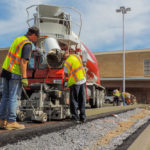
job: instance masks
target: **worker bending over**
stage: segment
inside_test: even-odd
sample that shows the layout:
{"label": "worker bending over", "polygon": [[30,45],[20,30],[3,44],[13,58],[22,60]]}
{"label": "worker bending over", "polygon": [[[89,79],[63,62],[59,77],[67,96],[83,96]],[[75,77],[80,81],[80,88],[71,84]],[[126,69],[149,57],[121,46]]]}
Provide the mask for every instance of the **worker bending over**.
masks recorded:
{"label": "worker bending over", "polygon": [[133,103],[134,104],[132,101],[132,98],[130,93],[126,92],[122,92],[121,94],[122,102],[123,100],[123,105],[128,105]]}
{"label": "worker bending over", "polygon": [[17,117],[16,113],[17,105],[17,100],[21,93],[22,85],[25,86],[29,85],[28,84],[27,75],[26,69],[27,71],[27,64],[31,56],[32,47],[32,43],[36,43],[38,39],[39,35],[39,29],[35,27],[31,27],[30,29],[29,27],[27,34],[23,36],[16,38],[13,42],[3,63],[2,68],[3,68],[1,76],[3,80],[3,90],[2,97],[0,105],[0,128],[4,128],[9,130],[18,129],[23,129],[26,127],[16,122],[16,117]]}
{"label": "worker bending over", "polygon": [[[66,52],[64,56],[66,60],[65,59],[64,66],[64,71],[66,75],[64,76],[68,76],[68,87],[70,87],[70,109],[72,117],[72,120],[76,122],[77,123],[81,122],[85,122],[86,120],[85,110],[86,96],[85,86],[86,80],[85,70],[84,69],[81,58],[76,54],[70,54],[70,56],[68,52]],[[78,108],[80,111],[80,116],[78,113]]]}

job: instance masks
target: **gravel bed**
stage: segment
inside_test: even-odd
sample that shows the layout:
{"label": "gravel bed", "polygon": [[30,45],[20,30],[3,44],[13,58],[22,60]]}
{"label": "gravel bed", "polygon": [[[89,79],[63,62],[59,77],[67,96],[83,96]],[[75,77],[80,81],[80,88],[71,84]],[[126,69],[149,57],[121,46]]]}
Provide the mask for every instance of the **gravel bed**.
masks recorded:
{"label": "gravel bed", "polygon": [[100,150],[111,150],[115,149],[118,145],[121,145],[124,139],[125,139],[141,126],[149,120],[150,118],[149,116],[147,116],[142,119],[137,119],[136,123],[134,123],[131,127],[121,134],[113,138],[112,139],[108,144],[104,145],[97,145],[97,141],[102,138],[108,133],[113,130],[117,127],[119,122],[122,122],[128,120],[128,118],[142,111],[141,110],[137,108],[137,109],[109,117],[95,120],[91,122],[88,122],[83,124],[79,124],[73,127],[67,128],[69,129],[62,130],[58,132],[52,133],[38,137],[36,137],[32,139],[18,142],[18,143],[13,144],[9,144],[5,146],[0,148],[0,150],[93,150],[91,149]]}

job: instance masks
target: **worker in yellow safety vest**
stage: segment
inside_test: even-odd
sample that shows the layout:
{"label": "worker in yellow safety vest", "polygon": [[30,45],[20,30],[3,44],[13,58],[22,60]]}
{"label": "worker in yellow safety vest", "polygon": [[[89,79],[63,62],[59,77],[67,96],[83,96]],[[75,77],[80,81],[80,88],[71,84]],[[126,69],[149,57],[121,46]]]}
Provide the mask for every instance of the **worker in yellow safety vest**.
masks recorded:
{"label": "worker in yellow safety vest", "polygon": [[2,97],[0,105],[0,128],[4,128],[10,130],[17,129],[21,129],[26,128],[22,125],[16,122],[16,120],[17,114],[16,116],[17,101],[18,95],[19,97],[21,93],[22,85],[27,87],[28,83],[27,76],[26,68],[27,70],[27,65],[31,55],[32,47],[32,43],[36,43],[38,39],[39,35],[39,29],[36,27],[31,27],[30,29],[29,27],[27,34],[23,36],[16,38],[13,42],[3,63],[2,68],[3,69],[1,75],[3,82],[3,88]]}
{"label": "worker in yellow safety vest", "polygon": [[116,103],[118,107],[119,106],[119,102],[120,98],[119,100],[120,96],[120,93],[118,89],[115,89],[113,92],[114,99],[113,104],[115,105]]}
{"label": "worker in yellow safety vest", "polygon": [[[65,60],[64,64],[64,68],[65,76],[68,76],[68,86],[70,89],[70,109],[72,117],[72,120],[76,122],[76,123],[85,122],[86,120],[85,108],[86,98],[86,93],[85,89],[86,77],[85,69],[84,69],[82,61],[79,55],[75,54],[70,54],[70,56],[68,52],[66,52],[64,56],[66,60]],[[80,116],[78,113],[78,108],[80,111]]]}
{"label": "worker in yellow safety vest", "polygon": [[123,101],[123,105],[129,105],[131,102],[131,94],[127,92],[122,92],[121,95],[121,97]]}
{"label": "worker in yellow safety vest", "polygon": [[126,92],[122,92],[121,94],[121,98],[123,102],[123,105],[126,106],[127,104],[126,103],[125,96]]}

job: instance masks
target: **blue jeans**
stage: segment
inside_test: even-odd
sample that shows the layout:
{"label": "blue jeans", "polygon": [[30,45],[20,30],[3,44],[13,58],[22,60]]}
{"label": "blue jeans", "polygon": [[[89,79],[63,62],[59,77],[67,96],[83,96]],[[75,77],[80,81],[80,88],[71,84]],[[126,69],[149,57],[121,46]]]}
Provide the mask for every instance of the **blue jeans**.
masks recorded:
{"label": "blue jeans", "polygon": [[125,99],[121,93],[121,98],[123,102],[123,106],[126,106],[127,105]]}
{"label": "blue jeans", "polygon": [[1,121],[3,118],[3,120],[12,121],[16,121],[16,116],[17,118],[16,114],[17,104],[18,95],[19,96],[21,95],[21,91],[22,87],[21,89],[22,83],[21,85],[21,80],[17,80],[13,79],[8,80],[4,78],[3,79],[3,88],[2,97],[0,105],[0,117]]}
{"label": "blue jeans", "polygon": [[[81,121],[85,119],[86,119],[85,108],[86,98],[86,94],[85,83],[80,85],[75,85],[75,84],[70,87],[70,109],[72,116],[73,119],[77,120],[81,120]],[[78,113],[78,108],[80,112],[80,116]]]}

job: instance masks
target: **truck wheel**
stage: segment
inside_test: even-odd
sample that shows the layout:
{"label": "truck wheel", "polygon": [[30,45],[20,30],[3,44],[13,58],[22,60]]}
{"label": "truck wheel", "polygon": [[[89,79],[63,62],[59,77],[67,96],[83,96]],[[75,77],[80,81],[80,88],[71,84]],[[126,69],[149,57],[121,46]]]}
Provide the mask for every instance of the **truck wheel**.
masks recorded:
{"label": "truck wheel", "polygon": [[47,122],[48,118],[47,114],[45,113],[44,112],[41,116],[41,122],[43,123]]}
{"label": "truck wheel", "polygon": [[96,106],[96,90],[95,86],[92,86],[91,93],[92,93],[92,97],[89,102],[91,107],[91,108],[95,108]]}
{"label": "truck wheel", "polygon": [[101,108],[103,106],[104,98],[105,100],[105,95],[104,90],[100,90],[102,91],[99,91],[100,105]]}
{"label": "truck wheel", "polygon": [[98,88],[96,91],[96,95],[95,108],[99,108],[100,106],[100,94]]}

